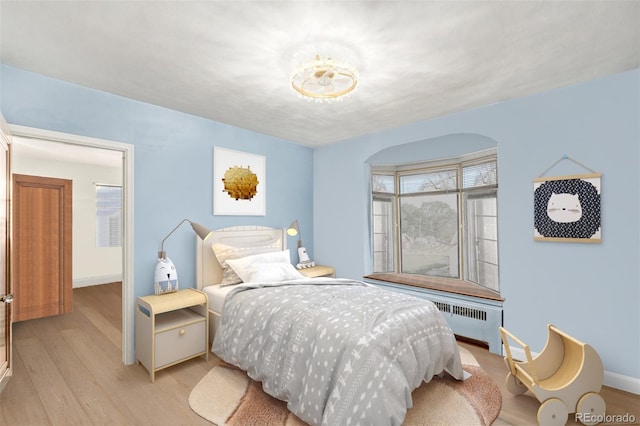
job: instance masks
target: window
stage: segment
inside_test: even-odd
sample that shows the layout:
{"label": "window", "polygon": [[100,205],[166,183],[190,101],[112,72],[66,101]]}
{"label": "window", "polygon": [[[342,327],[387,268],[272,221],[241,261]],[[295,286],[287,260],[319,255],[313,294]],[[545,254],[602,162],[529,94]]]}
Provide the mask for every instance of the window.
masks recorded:
{"label": "window", "polygon": [[96,184],[96,247],[121,247],[121,228],[122,206],[122,186],[117,186]]}
{"label": "window", "polygon": [[372,167],[372,232],[374,273],[398,273],[466,280],[499,292],[498,271],[497,209],[497,162],[495,156],[484,153],[481,157],[469,156],[448,161],[396,167]]}

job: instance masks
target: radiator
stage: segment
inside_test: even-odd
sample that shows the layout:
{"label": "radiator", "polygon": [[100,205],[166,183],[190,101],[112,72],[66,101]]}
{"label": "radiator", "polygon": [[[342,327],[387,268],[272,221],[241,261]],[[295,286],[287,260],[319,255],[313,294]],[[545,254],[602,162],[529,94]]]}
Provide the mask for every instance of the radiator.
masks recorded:
{"label": "radiator", "polygon": [[503,325],[503,309],[502,302],[474,297],[402,285],[378,281],[366,280],[371,283],[390,290],[405,293],[432,301],[447,321],[454,334],[463,337],[486,343],[492,353],[502,355],[502,343],[499,331],[499,327]]}

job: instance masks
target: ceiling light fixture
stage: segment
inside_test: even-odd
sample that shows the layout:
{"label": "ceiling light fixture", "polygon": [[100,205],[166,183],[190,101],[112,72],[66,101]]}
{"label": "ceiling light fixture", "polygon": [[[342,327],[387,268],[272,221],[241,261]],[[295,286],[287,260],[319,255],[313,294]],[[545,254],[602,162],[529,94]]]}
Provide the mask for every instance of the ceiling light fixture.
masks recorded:
{"label": "ceiling light fixture", "polygon": [[303,98],[310,101],[323,102],[330,102],[343,99],[345,95],[352,94],[358,83],[358,74],[356,69],[352,65],[330,57],[322,57],[316,53],[315,59],[300,65],[291,73],[290,80],[292,88]]}

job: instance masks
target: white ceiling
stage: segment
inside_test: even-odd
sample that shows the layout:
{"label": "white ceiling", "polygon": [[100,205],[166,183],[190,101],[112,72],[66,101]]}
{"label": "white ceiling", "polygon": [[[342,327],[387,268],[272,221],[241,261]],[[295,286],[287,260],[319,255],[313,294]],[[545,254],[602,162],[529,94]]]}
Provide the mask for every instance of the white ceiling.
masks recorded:
{"label": "white ceiling", "polygon": [[[640,2],[636,1],[318,1],[12,1],[0,0],[2,63],[111,93],[203,117],[313,147],[384,130],[435,117],[569,85],[639,67],[640,59]],[[287,82],[296,53],[313,45],[328,45],[350,50],[361,77],[357,92],[342,102],[330,104],[309,103],[297,97]]]}

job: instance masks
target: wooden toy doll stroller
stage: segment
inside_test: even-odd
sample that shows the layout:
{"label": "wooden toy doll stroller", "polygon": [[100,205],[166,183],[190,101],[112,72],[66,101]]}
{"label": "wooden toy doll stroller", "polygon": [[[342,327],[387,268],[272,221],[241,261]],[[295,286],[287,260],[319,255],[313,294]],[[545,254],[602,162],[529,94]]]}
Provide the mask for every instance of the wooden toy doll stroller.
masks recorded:
{"label": "wooden toy doll stroller", "polygon": [[[543,350],[533,359],[529,347],[504,328],[500,327],[501,336],[506,352],[505,362],[509,370],[506,379],[506,388],[514,395],[524,394],[529,389],[541,403],[537,416],[538,424],[543,425],[566,425],[569,413],[576,413],[576,420],[586,425],[595,425],[604,419],[606,403],[598,393],[603,383],[604,375],[603,365],[597,352],[590,346],[577,340],[549,323],[547,341]],[[514,361],[508,341],[509,337],[524,349],[526,361]]]}

